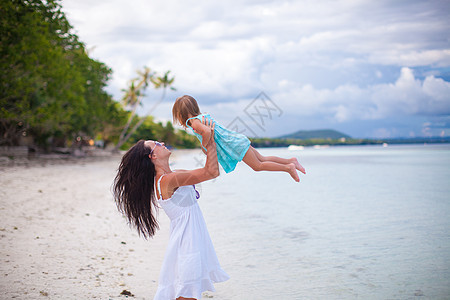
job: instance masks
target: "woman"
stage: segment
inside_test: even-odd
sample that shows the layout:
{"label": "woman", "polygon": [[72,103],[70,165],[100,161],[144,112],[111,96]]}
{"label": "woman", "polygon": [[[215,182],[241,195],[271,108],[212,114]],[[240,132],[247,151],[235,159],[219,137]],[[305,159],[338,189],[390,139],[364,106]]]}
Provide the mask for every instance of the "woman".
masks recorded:
{"label": "woman", "polygon": [[214,141],[214,123],[203,120],[201,121],[211,129],[211,137],[207,145],[207,159],[204,167],[193,170],[183,170],[171,171],[169,164],[169,159],[171,152],[161,143],[154,141],[138,141],[123,157],[114,184],[114,197],[119,210],[127,217],[129,222],[146,238],[153,236],[158,228],[158,224],[155,215],[159,203],[171,220],[170,231],[170,238],[160,274],[158,289],[154,299],[162,300],[175,299],[200,299],[203,291],[215,291],[213,283],[226,281],[229,277],[220,266],[197,201],[199,195],[195,188],[195,184],[215,178],[219,175],[216,145]]}

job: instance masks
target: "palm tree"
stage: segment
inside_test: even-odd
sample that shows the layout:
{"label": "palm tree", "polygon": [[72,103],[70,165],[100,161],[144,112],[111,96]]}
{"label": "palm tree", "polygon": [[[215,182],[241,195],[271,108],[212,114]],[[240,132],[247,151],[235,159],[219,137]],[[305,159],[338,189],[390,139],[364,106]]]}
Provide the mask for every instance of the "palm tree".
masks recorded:
{"label": "palm tree", "polygon": [[141,94],[140,90],[136,89],[135,83],[136,79],[132,79],[130,85],[129,89],[126,89],[128,90],[122,89],[122,90],[125,94],[123,98],[122,97],[122,102],[125,107],[131,107],[131,113],[128,119],[126,124],[121,133],[118,141],[122,140],[130,125],[132,120],[133,119],[136,112],[136,110],[140,101],[139,97]]}
{"label": "palm tree", "polygon": [[[119,148],[128,138],[126,138],[126,134],[136,113],[137,107],[142,104],[142,100],[145,95],[144,92],[148,86],[149,82],[153,82],[152,79],[154,75],[148,67],[144,67],[144,72],[138,71],[137,72],[139,76],[140,74],[140,78],[136,78],[131,80],[130,87],[126,90],[121,90],[125,93],[123,99],[122,97],[122,102],[125,107],[131,107],[131,113],[124,128],[123,129],[119,137],[119,143],[115,146],[113,151],[117,151]],[[138,80],[140,80],[136,86],[135,82]]]}
{"label": "palm tree", "polygon": [[[152,75],[149,68],[145,67],[144,72],[138,72],[142,79],[141,80],[137,87],[139,88],[137,96],[138,101],[135,101],[141,105],[142,97],[145,95],[139,91],[146,89],[148,85],[148,81],[151,81],[153,84],[155,89],[163,88],[163,92],[161,97],[151,108],[146,115],[146,116],[141,118],[125,136],[124,136],[130,125],[132,117],[134,117],[135,111],[135,107],[130,118],[120,137],[118,142],[113,151],[117,151],[131,136],[142,124],[145,120],[147,116],[151,115],[155,108],[164,100],[168,86],[172,90],[177,90],[171,86],[173,84],[175,77],[169,78],[170,71],[167,71],[162,77],[157,75],[156,79],[153,73]],[[133,95],[130,87],[127,94]]]}
{"label": "palm tree", "polygon": [[168,86],[171,90],[175,91],[177,89],[175,88],[170,86],[173,84],[175,77],[169,78],[169,76],[170,70],[165,73],[163,77],[158,76],[155,78],[156,77],[151,78],[151,80],[154,85],[155,89],[158,89],[163,88],[163,92],[161,97],[159,101],[155,103],[152,107],[148,112],[147,115],[151,115],[151,114],[156,107],[164,100]]}
{"label": "palm tree", "polygon": [[150,68],[146,66],[144,66],[144,70],[143,72],[138,70],[137,72],[140,77],[141,77],[141,81],[138,86],[137,88],[139,89],[143,86],[144,90],[148,87],[149,81],[153,82],[153,79],[154,73],[152,73]]}

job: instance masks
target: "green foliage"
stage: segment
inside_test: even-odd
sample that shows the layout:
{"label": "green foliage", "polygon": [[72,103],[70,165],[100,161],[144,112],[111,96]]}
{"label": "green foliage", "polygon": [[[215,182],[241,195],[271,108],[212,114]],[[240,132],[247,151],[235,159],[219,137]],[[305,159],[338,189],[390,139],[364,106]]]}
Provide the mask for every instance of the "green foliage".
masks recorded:
{"label": "green foliage", "polygon": [[253,147],[287,147],[291,145],[307,146],[322,145],[338,146],[349,145],[379,145],[384,143],[393,144],[404,144],[427,143],[450,143],[450,137],[419,137],[415,138],[401,138],[379,139],[356,139],[352,138],[338,139],[324,138],[302,139],[269,138],[250,138]]}
{"label": "green foliage", "polygon": [[164,142],[168,146],[178,148],[196,148],[200,146],[199,142],[195,136],[189,134],[183,130],[175,131],[171,122],[167,122],[165,126],[161,122],[155,123],[152,116],[148,116],[150,117],[145,117],[145,119],[141,125],[136,130],[127,141],[127,142],[122,145],[121,149],[125,150],[129,148],[134,144],[141,139],[148,140],[152,140]]}
{"label": "green foliage", "polygon": [[333,139],[337,140],[341,138],[345,138],[347,139],[351,138],[351,137],[343,133],[339,132],[335,130],[327,129],[323,129],[325,130],[301,130],[291,134],[285,135],[278,138],[291,139],[303,139],[301,140],[318,138],[321,139]]}
{"label": "green foliage", "polygon": [[94,137],[98,134],[107,140],[116,134],[117,128],[125,123],[128,114],[103,90],[112,72],[107,66],[89,57],[83,43],[79,41],[77,36],[71,33],[72,28],[61,9],[60,1],[54,0],[43,1],[35,0],[12,0],[10,1],[1,1],[0,12],[2,16],[0,23],[0,96],[0,144],[14,145],[19,143],[20,136],[31,135],[35,142],[43,146],[53,145],[62,146],[69,140],[74,140],[79,136]]}
{"label": "green foliage", "polygon": [[297,139],[273,138],[251,138],[251,143],[253,147],[287,147],[290,145],[308,146],[321,145],[357,145],[380,144],[384,142],[380,140],[362,139],[335,139],[327,138]]}
{"label": "green foliage", "polygon": [[153,102],[153,106],[147,114],[149,116],[153,111],[164,99],[166,94],[166,90],[170,87],[171,90],[176,90],[172,85],[174,81],[174,77],[170,78],[169,75],[170,71],[165,72],[163,76],[159,76],[148,67],[144,67],[143,71],[137,71],[139,77],[131,80],[130,85],[128,89],[123,89],[124,95],[122,102],[125,107],[130,107],[131,111],[127,122],[123,129],[115,146],[114,150],[123,149],[123,145],[133,136],[138,128],[142,125],[146,118],[142,118],[135,124],[131,127],[131,122],[135,115],[137,107],[142,104],[143,99],[145,95],[145,92],[151,82],[154,89],[163,89],[161,97],[159,101]]}

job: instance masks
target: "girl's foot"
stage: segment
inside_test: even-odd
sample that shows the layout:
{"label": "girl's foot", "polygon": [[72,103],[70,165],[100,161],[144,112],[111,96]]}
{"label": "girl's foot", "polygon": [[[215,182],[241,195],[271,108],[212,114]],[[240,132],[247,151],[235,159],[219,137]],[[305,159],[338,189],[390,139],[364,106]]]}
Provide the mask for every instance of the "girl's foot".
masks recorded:
{"label": "girl's foot", "polygon": [[288,172],[295,181],[298,182],[300,181],[295,164],[292,163],[287,165],[288,167]]}
{"label": "girl's foot", "polygon": [[298,170],[304,174],[306,174],[306,172],[303,166],[298,162],[297,158],[291,158],[291,159],[295,166],[297,170]]}

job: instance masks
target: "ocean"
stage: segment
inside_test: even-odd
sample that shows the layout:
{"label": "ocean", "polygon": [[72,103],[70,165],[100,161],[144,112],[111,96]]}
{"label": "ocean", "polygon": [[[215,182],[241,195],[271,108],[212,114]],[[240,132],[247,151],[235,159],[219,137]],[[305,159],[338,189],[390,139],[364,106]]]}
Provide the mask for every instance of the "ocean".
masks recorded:
{"label": "ocean", "polygon": [[[217,299],[450,299],[450,144],[434,145],[345,146],[315,149],[307,147],[303,150],[290,151],[286,148],[268,148],[258,149],[262,155],[274,155],[287,158],[295,156],[306,169],[307,175],[300,175],[301,183],[295,183],[287,173],[269,172],[254,172],[241,161],[234,172],[227,174],[222,171],[219,178],[196,186],[201,194],[199,201],[221,265],[231,277],[229,281],[216,284],[217,292],[204,294],[205,299],[212,296]],[[172,169],[200,167],[204,156],[200,153],[193,155],[181,155]]]}

